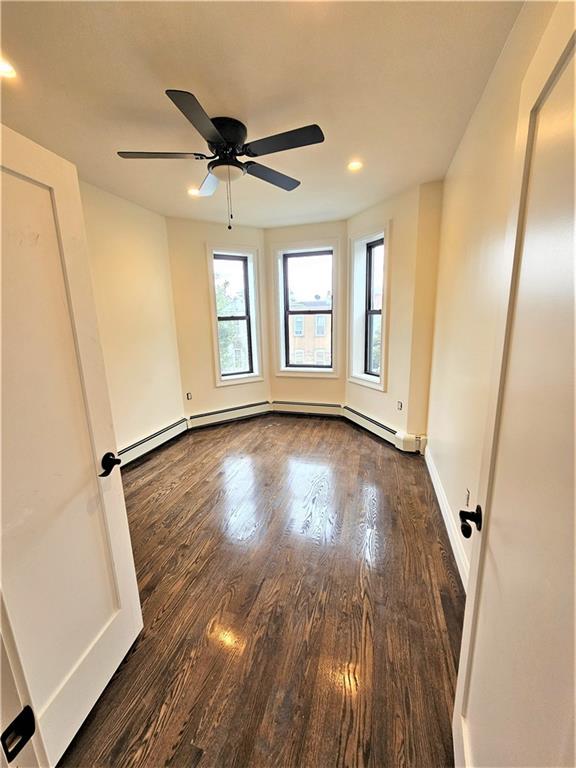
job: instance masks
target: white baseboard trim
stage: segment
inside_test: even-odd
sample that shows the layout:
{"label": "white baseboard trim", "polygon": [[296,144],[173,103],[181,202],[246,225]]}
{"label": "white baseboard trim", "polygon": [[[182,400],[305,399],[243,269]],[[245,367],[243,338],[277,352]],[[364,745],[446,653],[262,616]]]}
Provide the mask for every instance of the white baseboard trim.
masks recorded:
{"label": "white baseboard trim", "polygon": [[470,563],[463,545],[461,533],[458,526],[456,516],[451,508],[430,450],[427,445],[424,452],[425,460],[440,508],[444,522],[463,586],[465,591],[467,590]]}
{"label": "white baseboard trim", "polygon": [[149,436],[145,437],[133,444],[119,450],[118,454],[122,461],[122,466],[127,464],[182,433],[188,429],[187,421],[184,417],[173,424],[166,427]]}
{"label": "white baseboard trim", "polygon": [[271,409],[269,401],[262,401],[256,403],[239,406],[203,413],[191,415],[188,419],[188,428],[193,429],[214,424],[224,423],[262,414],[268,413]]}

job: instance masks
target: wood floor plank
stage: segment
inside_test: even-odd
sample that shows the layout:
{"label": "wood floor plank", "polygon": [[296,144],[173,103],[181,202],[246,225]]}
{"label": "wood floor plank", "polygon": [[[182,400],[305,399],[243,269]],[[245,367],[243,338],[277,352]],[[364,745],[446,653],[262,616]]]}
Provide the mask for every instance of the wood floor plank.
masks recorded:
{"label": "wood floor plank", "polygon": [[338,420],[269,415],[261,418],[190,432],[122,470],[145,628],[59,764],[79,768],[383,768],[442,768],[452,765],[451,714],[465,598],[423,457],[399,452],[359,428]]}

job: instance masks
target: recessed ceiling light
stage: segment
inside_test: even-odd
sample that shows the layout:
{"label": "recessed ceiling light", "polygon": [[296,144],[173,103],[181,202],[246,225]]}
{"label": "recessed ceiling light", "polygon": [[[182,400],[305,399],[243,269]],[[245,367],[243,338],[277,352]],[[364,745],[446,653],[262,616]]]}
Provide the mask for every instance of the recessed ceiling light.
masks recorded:
{"label": "recessed ceiling light", "polygon": [[200,196],[200,191],[198,188],[192,187],[188,189],[188,195],[193,196],[191,197],[196,197]]}
{"label": "recessed ceiling light", "polygon": [[347,167],[349,171],[356,172],[354,171],[358,171],[363,168],[363,163],[359,160],[353,160],[349,162]]}
{"label": "recessed ceiling light", "polygon": [[10,63],[3,59],[0,59],[0,77],[5,78],[16,78],[16,72],[14,68]]}

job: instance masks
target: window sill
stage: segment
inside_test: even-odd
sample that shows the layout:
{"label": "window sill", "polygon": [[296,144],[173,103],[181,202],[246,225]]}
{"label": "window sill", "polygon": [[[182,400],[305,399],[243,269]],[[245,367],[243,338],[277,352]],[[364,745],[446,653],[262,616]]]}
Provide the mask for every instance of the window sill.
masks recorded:
{"label": "window sill", "polygon": [[276,372],[276,376],[294,377],[303,378],[338,378],[338,372],[333,368],[312,368],[308,367],[304,368],[291,367],[289,368],[282,368]]}
{"label": "window sill", "polygon": [[249,384],[263,381],[264,379],[261,374],[239,374],[237,375],[233,375],[218,379],[216,383],[217,387],[238,385],[245,384]]}
{"label": "window sill", "polygon": [[366,375],[359,374],[349,375],[348,380],[349,382],[357,385],[362,386],[379,391],[384,392],[384,385],[382,380]]}

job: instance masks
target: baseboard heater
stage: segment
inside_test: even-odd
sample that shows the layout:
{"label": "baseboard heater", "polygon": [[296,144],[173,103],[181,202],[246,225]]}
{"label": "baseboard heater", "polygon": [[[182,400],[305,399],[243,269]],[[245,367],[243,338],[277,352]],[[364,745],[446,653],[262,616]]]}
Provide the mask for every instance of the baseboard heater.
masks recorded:
{"label": "baseboard heater", "polygon": [[197,414],[190,415],[188,420],[190,429],[198,428],[204,426],[208,426],[212,424],[219,424],[249,418],[270,412],[270,402],[266,400],[241,406],[238,406]]}
{"label": "baseboard heater", "polygon": [[134,443],[119,450],[118,454],[122,460],[122,465],[125,465],[154,449],[184,432],[188,429],[188,420],[184,417],[176,422]]}
{"label": "baseboard heater", "polygon": [[342,417],[342,408],[340,404],[291,401],[278,400],[280,401],[271,401],[270,408],[271,412],[284,413],[291,413],[297,415],[321,415]]}
{"label": "baseboard heater", "polygon": [[[360,412],[354,409],[349,406],[343,406],[343,410],[348,412],[361,419],[368,422],[377,427],[393,435],[397,435],[399,433],[395,430]],[[345,416],[351,420],[351,416]]]}
{"label": "baseboard heater", "polygon": [[118,451],[123,466],[151,451],[188,430],[252,418],[269,413],[300,415],[320,415],[345,419],[357,425],[406,452],[424,452],[426,436],[413,435],[398,431],[349,406],[335,403],[323,403],[279,400],[277,401],[263,401],[196,414],[180,419],[176,422]]}
{"label": "baseboard heater", "polygon": [[406,452],[423,452],[425,444],[425,436],[413,435],[398,431],[364,414],[349,406],[333,403],[324,403],[295,401],[277,400],[265,401],[192,415],[189,418],[189,428],[193,429],[205,426],[250,418],[271,412],[298,415],[320,415],[336,417],[348,420]]}
{"label": "baseboard heater", "polygon": [[400,450],[407,452],[423,452],[425,445],[425,436],[409,434],[392,428],[367,415],[360,412],[350,406],[330,403],[313,403],[294,401],[272,401],[270,405],[273,412],[282,413],[290,413],[306,415],[326,415],[339,417],[352,422],[393,445]]}

